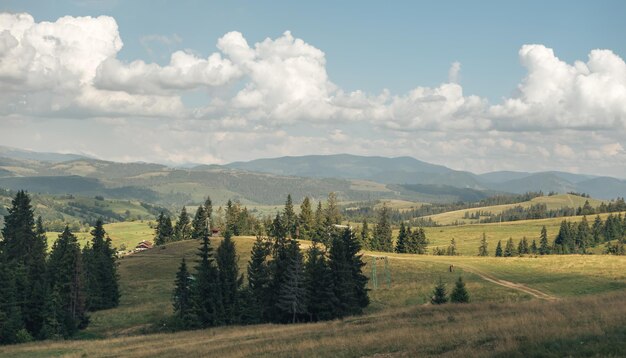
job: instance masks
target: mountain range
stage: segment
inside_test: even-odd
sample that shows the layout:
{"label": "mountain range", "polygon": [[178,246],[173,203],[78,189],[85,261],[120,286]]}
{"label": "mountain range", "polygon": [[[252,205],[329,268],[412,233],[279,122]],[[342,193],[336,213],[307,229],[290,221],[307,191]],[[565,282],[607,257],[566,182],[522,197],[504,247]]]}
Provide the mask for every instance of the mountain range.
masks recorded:
{"label": "mountain range", "polygon": [[199,165],[188,168],[175,168],[153,163],[122,163],[100,160],[73,154],[41,153],[4,147],[0,147],[0,188],[15,190],[20,189],[50,194],[102,195],[113,198],[135,199],[166,206],[176,206],[200,203],[208,193],[217,203],[222,203],[231,198],[248,205],[274,205],[282,203],[287,193],[291,193],[296,202],[307,196],[320,200],[332,191],[337,192],[343,201],[356,201],[382,199],[400,199],[429,202],[474,201],[499,193],[524,193],[530,191],[559,192],[583,192],[600,199],[609,199],[626,196],[626,181],[615,178],[560,172],[546,172],[534,173],[505,171],[480,174],[457,170],[407,157],[390,158],[375,156],[360,156],[345,154],[271,158],[219,165]]}

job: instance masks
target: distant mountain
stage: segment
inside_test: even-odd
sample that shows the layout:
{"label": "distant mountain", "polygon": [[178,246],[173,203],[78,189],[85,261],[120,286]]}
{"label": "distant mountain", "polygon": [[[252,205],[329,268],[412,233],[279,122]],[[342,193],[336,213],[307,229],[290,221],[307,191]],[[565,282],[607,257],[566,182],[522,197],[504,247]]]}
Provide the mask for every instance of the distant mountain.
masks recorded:
{"label": "distant mountain", "polygon": [[78,159],[87,158],[86,156],[74,154],[49,153],[47,152],[37,152],[25,150],[9,147],[4,146],[0,146],[0,156],[6,158],[22,160],[32,160],[46,162],[51,162],[56,163],[74,160]]}

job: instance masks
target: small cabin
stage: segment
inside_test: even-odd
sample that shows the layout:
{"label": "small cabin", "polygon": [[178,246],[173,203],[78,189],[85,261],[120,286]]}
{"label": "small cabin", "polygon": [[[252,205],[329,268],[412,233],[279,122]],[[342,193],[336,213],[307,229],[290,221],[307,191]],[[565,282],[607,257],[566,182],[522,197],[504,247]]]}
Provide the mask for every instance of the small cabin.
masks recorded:
{"label": "small cabin", "polygon": [[153,248],[153,244],[151,242],[147,241],[144,240],[137,244],[137,245],[135,248],[136,251],[141,251]]}

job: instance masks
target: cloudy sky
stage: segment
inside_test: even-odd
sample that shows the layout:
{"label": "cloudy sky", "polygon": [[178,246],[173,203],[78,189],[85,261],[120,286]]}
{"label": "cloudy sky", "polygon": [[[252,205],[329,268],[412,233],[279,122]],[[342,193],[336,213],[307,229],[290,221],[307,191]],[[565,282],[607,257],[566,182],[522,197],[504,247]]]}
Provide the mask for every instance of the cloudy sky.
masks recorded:
{"label": "cloudy sky", "polygon": [[290,1],[132,1],[5,1],[0,2],[0,145],[43,151],[73,152],[116,161],[145,161],[167,163],[218,163],[288,155],[344,153],[391,156],[409,156],[458,169],[479,172],[498,170],[559,170],[626,177],[626,40],[626,1],[527,1],[504,5],[502,1],[438,1],[436,5],[416,2],[312,1],[307,4]]}

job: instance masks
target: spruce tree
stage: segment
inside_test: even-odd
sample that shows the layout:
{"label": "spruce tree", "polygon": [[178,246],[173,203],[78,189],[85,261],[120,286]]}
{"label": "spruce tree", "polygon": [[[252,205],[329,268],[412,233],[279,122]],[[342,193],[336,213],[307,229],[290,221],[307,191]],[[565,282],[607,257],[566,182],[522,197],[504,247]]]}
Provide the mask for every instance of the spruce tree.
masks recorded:
{"label": "spruce tree", "polygon": [[582,216],[584,217],[578,225],[578,229],[576,233],[575,244],[576,248],[579,253],[587,253],[588,248],[594,245],[594,240],[592,231],[587,222],[586,216]]}
{"label": "spruce tree", "polygon": [[330,260],[329,265],[333,274],[333,285],[338,304],[336,308],[336,317],[342,317],[348,315],[361,313],[363,308],[369,304],[369,298],[367,292],[367,279],[362,270],[365,264],[362,259],[362,255],[359,252],[361,248],[358,241],[350,229],[345,229],[342,233],[333,233],[333,240],[329,254]]}
{"label": "spruce tree", "polygon": [[325,212],[325,222],[327,226],[339,224],[341,223],[341,214],[339,209],[337,195],[333,192],[328,194],[327,206]]}
{"label": "spruce tree", "polygon": [[251,257],[247,269],[248,286],[253,299],[253,307],[256,312],[253,316],[265,320],[269,319],[266,308],[270,305],[271,295],[269,291],[271,282],[270,271],[267,258],[270,253],[270,243],[258,235],[251,251]]}
{"label": "spruce tree", "polygon": [[510,237],[505,246],[503,254],[504,257],[511,257],[516,255],[516,252],[512,238],[511,239]]}
{"label": "spruce tree", "polygon": [[303,258],[298,243],[295,239],[291,239],[287,248],[287,256],[284,277],[279,287],[278,297],[276,305],[286,318],[294,324],[300,316],[307,312],[307,293],[305,281]]}
{"label": "spruce tree", "polygon": [[468,303],[469,301],[469,295],[466,289],[465,283],[463,282],[462,277],[459,276],[455,284],[455,286],[450,296],[450,301],[453,303]]}
{"label": "spruce tree", "polygon": [[157,225],[155,229],[155,233],[154,244],[159,246],[167,243],[173,241],[174,237],[174,230],[172,226],[171,217],[167,216],[162,212],[161,212],[157,220]]}
{"label": "spruce tree", "polygon": [[598,244],[602,242],[603,240],[603,223],[599,215],[597,215],[592,226],[592,233],[594,244]]}
{"label": "spruce tree", "polygon": [[198,259],[196,267],[196,280],[193,292],[193,302],[194,314],[197,318],[198,322],[202,327],[215,326],[219,325],[223,323],[223,313],[222,296],[219,272],[214,262],[213,251],[208,236],[205,236],[197,253]]}
{"label": "spruce tree", "polygon": [[495,253],[495,257],[502,257],[503,255],[503,251],[502,247],[501,240],[499,240],[496,247]]}
{"label": "spruce tree", "polygon": [[309,316],[309,320],[314,322],[322,320],[327,320],[335,318],[335,308],[338,304],[333,285],[333,275],[326,258],[323,252],[315,242],[307,252],[307,259],[305,265],[305,283],[307,294],[307,309]]}
{"label": "spruce tree", "polygon": [[433,291],[433,294],[431,298],[431,304],[443,304],[448,302],[447,292],[446,287],[441,278],[439,278],[439,281],[435,287]]}
{"label": "spruce tree", "polygon": [[487,242],[485,233],[483,233],[479,248],[478,256],[488,256],[488,244]]}
{"label": "spruce tree", "polygon": [[185,207],[183,207],[174,228],[174,237],[176,241],[188,240],[191,236],[191,225],[190,220]]}
{"label": "spruce tree", "polygon": [[57,313],[57,319],[61,326],[61,334],[65,337],[72,336],[77,330],[85,327],[89,321],[85,311],[85,293],[81,251],[77,239],[70,231],[67,225],[53,245],[49,261],[49,281],[53,294],[58,295],[60,304],[61,311]]}
{"label": "spruce tree", "polygon": [[538,248],[536,242],[537,241],[533,239],[530,249],[530,252],[534,255],[536,255],[538,252]]}
{"label": "spruce tree", "polygon": [[551,253],[551,250],[549,246],[546,227],[545,224],[542,228],[540,236],[540,240],[539,253],[541,255],[547,255]]}
{"label": "spruce tree", "polygon": [[173,294],[173,302],[174,316],[176,320],[176,324],[183,328],[192,328],[195,324],[195,317],[193,307],[192,277],[187,268],[185,259],[183,257],[178,271],[176,275],[175,286]]}
{"label": "spruce tree", "polygon": [[236,319],[238,307],[236,307],[237,299],[237,293],[243,281],[243,276],[240,277],[237,262],[237,255],[235,245],[228,230],[224,235],[224,239],[217,250],[217,264],[219,272],[222,296],[222,304],[224,311],[224,320],[226,324],[234,323]]}
{"label": "spruce tree", "polygon": [[191,239],[200,240],[205,236],[210,236],[210,230],[209,219],[205,210],[204,206],[199,206],[195,214],[192,222],[192,226]]}
{"label": "spruce tree", "polygon": [[299,239],[306,240],[310,240],[314,234],[314,228],[315,224],[314,213],[313,213],[309,197],[305,197],[302,202],[300,206],[300,213],[298,219],[299,235]]}
{"label": "spruce tree", "polygon": [[407,251],[406,247],[407,235],[407,230],[403,222],[400,223],[399,233],[396,242],[396,247],[395,251],[398,253],[406,253]]}
{"label": "spruce tree", "polygon": [[368,223],[366,217],[363,221],[361,228],[360,237],[360,242],[363,248],[367,249],[371,249],[370,235],[370,231],[368,225]]}
{"label": "spruce tree", "polygon": [[209,195],[207,198],[205,201],[204,205],[204,209],[205,215],[207,219],[207,223],[209,228],[209,236],[213,235],[212,234],[212,231],[215,225],[214,226],[213,217],[213,210],[212,201]]}
{"label": "spruce tree", "polygon": [[393,251],[393,247],[392,230],[389,215],[389,209],[383,204],[383,208],[379,210],[378,221],[375,227],[374,232],[372,243],[372,250],[391,252]]}
{"label": "spruce tree", "polygon": [[450,244],[446,250],[446,255],[451,256],[456,256],[457,254],[455,239],[453,237]]}
{"label": "spruce tree", "polygon": [[292,238],[296,238],[297,224],[297,217],[295,213],[292,201],[291,195],[288,193],[285,204],[282,217],[283,219],[283,223],[288,235]]}

